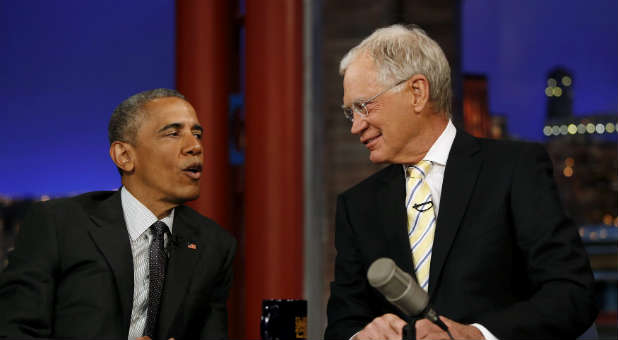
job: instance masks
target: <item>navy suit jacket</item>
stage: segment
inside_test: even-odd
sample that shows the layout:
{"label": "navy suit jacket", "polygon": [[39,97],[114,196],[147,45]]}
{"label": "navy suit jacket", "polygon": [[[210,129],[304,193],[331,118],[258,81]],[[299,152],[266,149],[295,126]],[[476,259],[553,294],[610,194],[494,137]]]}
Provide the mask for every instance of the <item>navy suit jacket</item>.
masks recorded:
{"label": "navy suit jacket", "polygon": [[[133,300],[133,263],[129,238],[123,215],[119,191],[113,192],[94,192],[67,199],[54,200],[37,204],[28,215],[18,235],[14,251],[10,253],[8,266],[0,275],[0,336],[19,337],[29,336],[58,338],[69,337],[128,337]],[[175,212],[171,249],[155,338],[227,338],[226,302],[232,277],[232,265],[236,242],[233,237],[211,220],[184,206],[178,206]]]}
{"label": "navy suit jacket", "polygon": [[[430,302],[438,313],[461,323],[480,323],[500,339],[515,338],[576,338],[591,325],[597,314],[593,292],[593,278],[588,258],[575,227],[563,211],[553,179],[552,164],[543,147],[539,144],[478,139],[458,131],[448,158],[444,178],[430,266],[429,288]],[[348,339],[375,318],[386,313],[394,313],[405,319],[404,315],[367,283],[366,272],[371,263],[381,257],[388,257],[414,277],[410,247],[407,235],[407,214],[404,206],[405,180],[401,165],[390,165],[339,196],[337,205],[335,245],[337,250],[334,279],[328,304],[328,326],[324,337],[334,339]]]}

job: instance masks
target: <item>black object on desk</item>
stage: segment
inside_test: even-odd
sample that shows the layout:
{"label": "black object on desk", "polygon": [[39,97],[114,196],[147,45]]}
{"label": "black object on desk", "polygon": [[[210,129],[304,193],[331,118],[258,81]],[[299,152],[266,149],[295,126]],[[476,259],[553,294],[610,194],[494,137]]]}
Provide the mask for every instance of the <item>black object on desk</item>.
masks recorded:
{"label": "black object on desk", "polygon": [[263,300],[262,306],[261,327],[261,338],[265,340],[277,340],[300,339],[307,339],[306,331],[307,327],[307,300],[281,299],[275,299],[273,300]]}

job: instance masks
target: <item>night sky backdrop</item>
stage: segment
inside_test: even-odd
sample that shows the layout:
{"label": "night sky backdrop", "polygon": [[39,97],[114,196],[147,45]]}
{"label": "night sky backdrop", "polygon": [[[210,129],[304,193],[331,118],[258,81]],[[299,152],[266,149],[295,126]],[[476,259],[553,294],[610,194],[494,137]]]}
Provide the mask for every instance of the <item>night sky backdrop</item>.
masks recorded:
{"label": "night sky backdrop", "polygon": [[520,1],[462,0],[462,63],[464,72],[485,74],[488,78],[490,112],[507,116],[509,133],[522,139],[540,141],[544,138],[542,130],[545,121],[547,76],[548,71],[555,66],[559,65],[571,70],[573,74],[573,114],[586,115],[594,113],[618,113],[618,0],[569,1],[559,0],[530,0]]}
{"label": "night sky backdrop", "polygon": [[[2,66],[0,76],[1,125],[4,131],[0,136],[0,196],[64,195],[96,190],[107,190],[119,187],[119,177],[108,155],[107,123],[112,110],[123,99],[141,90],[159,87],[174,87],[174,3],[166,0],[110,1],[4,1],[0,2],[0,18],[5,27],[0,33]],[[526,1],[462,0],[463,72],[488,75],[490,112],[507,115],[510,133],[524,139],[541,141],[545,112],[546,73],[552,66],[561,65],[571,69],[574,75],[574,113],[580,115],[601,112],[618,113],[618,0],[566,1],[562,0]]]}

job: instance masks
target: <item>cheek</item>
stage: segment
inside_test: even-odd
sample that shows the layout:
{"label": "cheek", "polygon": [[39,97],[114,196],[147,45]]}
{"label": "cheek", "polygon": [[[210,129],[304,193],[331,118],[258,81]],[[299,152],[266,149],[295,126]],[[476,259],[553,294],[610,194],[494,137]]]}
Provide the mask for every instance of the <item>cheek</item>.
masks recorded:
{"label": "cheek", "polygon": [[142,167],[146,170],[148,174],[156,180],[158,178],[167,177],[171,176],[176,168],[176,164],[175,160],[170,157],[164,154],[156,153],[152,153],[145,157],[140,159]]}

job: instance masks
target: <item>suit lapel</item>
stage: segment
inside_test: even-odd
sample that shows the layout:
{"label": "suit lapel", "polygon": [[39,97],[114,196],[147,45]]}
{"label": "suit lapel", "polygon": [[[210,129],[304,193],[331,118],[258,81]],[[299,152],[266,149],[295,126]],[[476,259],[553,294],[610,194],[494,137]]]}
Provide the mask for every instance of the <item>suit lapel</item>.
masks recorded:
{"label": "suit lapel", "polygon": [[478,142],[471,136],[458,131],[449,155],[445,172],[442,188],[441,200],[435,235],[430,268],[429,287],[430,298],[435,294],[435,289],[454,239],[459,228],[477,179],[482,162],[478,153],[479,149]]}
{"label": "suit lapel", "polygon": [[405,182],[404,173],[401,165],[396,164],[388,167],[385,171],[384,175],[380,179],[382,185],[379,187],[377,197],[377,210],[380,214],[379,221],[384,229],[386,242],[385,247],[386,253],[391,255],[394,261],[405,271],[414,275],[411,271],[412,267],[412,257],[407,232],[407,214],[405,210]]}
{"label": "suit lapel", "polygon": [[133,283],[134,283],[132,254],[129,236],[124,219],[119,190],[90,212],[90,217],[94,224],[88,225],[89,233],[91,237],[111,268],[114,276],[122,310],[123,324],[128,334],[133,300]]}
{"label": "suit lapel", "polygon": [[173,241],[171,254],[168,264],[164,289],[159,318],[159,336],[167,338],[171,327],[178,310],[188,290],[197,260],[199,259],[201,253],[207,252],[207,244],[201,244],[197,242],[197,232],[195,224],[190,222],[183,210],[188,209],[182,205],[176,208],[173,230]]}

